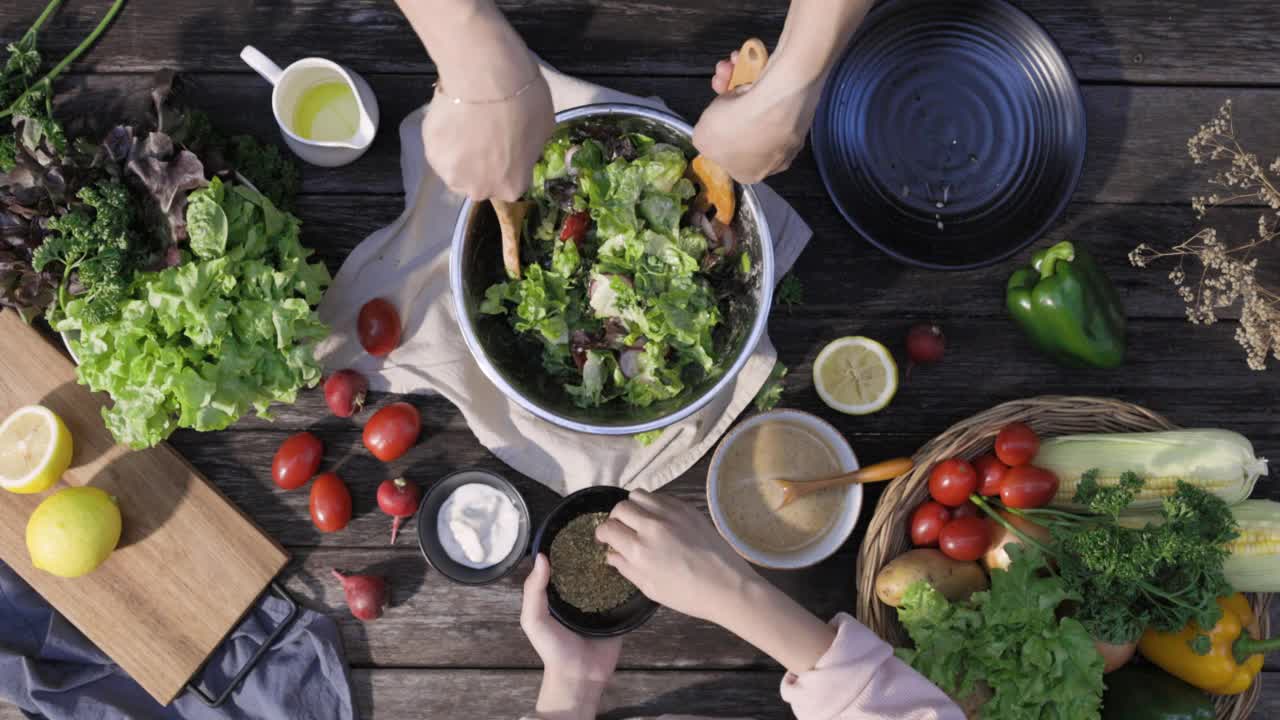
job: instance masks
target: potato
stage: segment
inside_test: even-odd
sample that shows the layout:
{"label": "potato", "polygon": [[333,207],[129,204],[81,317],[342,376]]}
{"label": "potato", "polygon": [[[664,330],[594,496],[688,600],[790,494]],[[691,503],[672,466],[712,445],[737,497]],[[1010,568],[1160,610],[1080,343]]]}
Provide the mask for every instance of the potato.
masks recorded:
{"label": "potato", "polygon": [[[1002,524],[992,521],[993,533],[991,546],[981,560],[988,571],[995,569],[1007,570],[1011,562],[1007,547],[1010,543],[1021,544],[1022,540],[1010,531]],[[1001,510],[1000,516],[1029,537],[1043,544],[1050,544],[1051,534],[1048,528],[1030,520]]]}
{"label": "potato", "polygon": [[972,593],[989,588],[988,578],[978,563],[973,561],[959,561],[948,557],[937,549],[924,548],[909,551],[889,562],[876,576],[875,589],[877,597],[883,602],[893,607],[899,607],[906,591],[916,580],[924,580],[949,600],[960,601],[967,599]]}

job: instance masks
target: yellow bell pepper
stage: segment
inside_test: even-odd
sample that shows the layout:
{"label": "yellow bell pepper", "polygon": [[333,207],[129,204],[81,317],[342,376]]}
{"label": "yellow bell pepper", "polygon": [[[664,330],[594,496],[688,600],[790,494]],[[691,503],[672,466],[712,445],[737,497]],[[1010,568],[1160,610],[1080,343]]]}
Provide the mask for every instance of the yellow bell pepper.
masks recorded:
{"label": "yellow bell pepper", "polygon": [[[1188,683],[1212,693],[1227,695],[1239,694],[1247,690],[1263,667],[1264,653],[1280,647],[1280,637],[1263,640],[1257,638],[1258,629],[1253,610],[1241,592],[1216,600],[1223,612],[1220,621],[1206,634],[1194,620],[1180,631],[1169,633],[1148,628],[1139,640],[1139,651],[1149,660],[1166,671]],[[1201,634],[1208,635],[1209,650],[1199,655],[1191,644]]]}

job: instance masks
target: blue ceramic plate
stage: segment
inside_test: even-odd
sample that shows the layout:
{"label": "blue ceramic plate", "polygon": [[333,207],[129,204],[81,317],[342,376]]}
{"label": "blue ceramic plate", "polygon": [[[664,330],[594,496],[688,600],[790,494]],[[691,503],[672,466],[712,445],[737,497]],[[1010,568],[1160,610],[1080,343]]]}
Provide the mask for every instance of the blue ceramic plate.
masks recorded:
{"label": "blue ceramic plate", "polygon": [[825,186],[842,214],[866,239],[900,261],[929,268],[951,270],[975,268],[1003,260],[1036,240],[1064,210],[1083,170],[1086,144],[1086,119],[1081,92],[1065,58],[1048,34],[1028,15],[1002,0],[891,0],[873,9],[828,81],[812,130],[813,148]]}

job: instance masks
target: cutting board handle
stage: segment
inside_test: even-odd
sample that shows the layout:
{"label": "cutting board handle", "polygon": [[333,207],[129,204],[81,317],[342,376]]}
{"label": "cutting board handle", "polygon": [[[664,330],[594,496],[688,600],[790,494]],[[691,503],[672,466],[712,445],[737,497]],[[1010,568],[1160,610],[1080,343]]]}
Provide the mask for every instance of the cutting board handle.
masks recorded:
{"label": "cutting board handle", "polygon": [[[226,702],[275,643],[293,623],[300,611],[300,606],[288,591],[278,581],[272,581],[268,589],[289,604],[289,612],[241,668],[222,692],[215,697],[205,691],[196,680],[206,669],[202,666],[191,681],[187,683],[187,689],[193,692],[210,708],[218,708]],[[257,602],[250,609],[250,614],[257,608]]]}

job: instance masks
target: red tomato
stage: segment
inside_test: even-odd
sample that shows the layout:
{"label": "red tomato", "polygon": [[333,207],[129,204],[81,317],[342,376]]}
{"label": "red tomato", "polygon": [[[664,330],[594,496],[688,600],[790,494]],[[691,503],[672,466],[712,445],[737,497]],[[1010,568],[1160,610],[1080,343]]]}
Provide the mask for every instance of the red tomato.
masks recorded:
{"label": "red tomato", "polygon": [[393,461],[406,453],[418,440],[421,427],[421,419],[419,411],[411,404],[404,402],[396,402],[377,411],[365,426],[363,432],[363,442],[367,449],[378,459],[385,462]]}
{"label": "red tomato", "polygon": [[346,527],[352,516],[352,500],[349,490],[337,474],[331,472],[317,476],[312,485],[310,496],[310,513],[314,524],[321,532],[336,532]]}
{"label": "red tomato", "polygon": [[1052,472],[1032,465],[1023,465],[1010,469],[1003,480],[1000,495],[1002,501],[1006,506],[1022,509],[1042,507],[1050,502],[1058,490],[1059,480]]}
{"label": "red tomato", "polygon": [[945,505],[953,507],[959,506],[967,502],[970,495],[976,491],[978,484],[977,473],[971,464],[961,459],[954,458],[943,461],[934,468],[929,479],[929,488],[931,496],[937,501]]}
{"label": "red tomato", "polygon": [[272,467],[273,482],[283,490],[292,490],[304,485],[318,470],[324,453],[322,441],[311,432],[300,432],[289,437],[281,444],[274,457]]}
{"label": "red tomato", "polygon": [[572,242],[580,247],[589,225],[590,215],[586,211],[572,214],[566,218],[560,234],[560,241]]}
{"label": "red tomato", "polygon": [[958,519],[968,517],[985,517],[977,505],[970,501],[952,509],[952,519]]}
{"label": "red tomato", "polygon": [[1040,444],[1040,439],[1032,429],[1023,423],[1016,422],[1007,425],[999,431],[995,443],[995,454],[1000,461],[1011,467],[1028,464],[1034,458],[1038,451]]}
{"label": "red tomato", "polygon": [[942,552],[953,559],[963,561],[974,561],[981,557],[989,547],[992,535],[990,524],[985,519],[974,517],[965,517],[958,519],[954,519],[942,528],[939,539],[940,548]]}
{"label": "red tomato", "polygon": [[389,302],[380,298],[376,298],[366,303],[360,310],[357,321],[357,331],[362,347],[370,354],[376,356],[386,356],[399,345],[401,333],[400,319],[396,308]]}
{"label": "red tomato", "polygon": [[974,463],[979,479],[978,493],[984,496],[992,496],[999,495],[1001,482],[1009,467],[1002,462],[990,452],[978,458]]}
{"label": "red tomato", "polygon": [[937,545],[938,537],[942,527],[951,520],[951,511],[946,507],[936,502],[926,501],[917,508],[911,517],[910,534],[913,544],[920,547]]}

